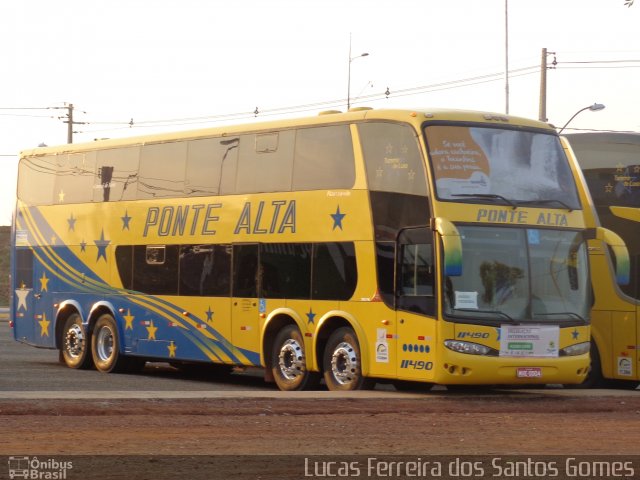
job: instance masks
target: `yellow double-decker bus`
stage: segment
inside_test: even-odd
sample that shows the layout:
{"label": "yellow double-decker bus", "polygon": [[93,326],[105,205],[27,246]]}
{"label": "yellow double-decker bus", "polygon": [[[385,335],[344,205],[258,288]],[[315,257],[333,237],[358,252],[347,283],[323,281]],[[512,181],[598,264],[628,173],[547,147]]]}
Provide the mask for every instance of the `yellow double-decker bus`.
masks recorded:
{"label": "yellow double-decker bus", "polygon": [[[595,302],[592,312],[592,370],[583,385],[587,387],[598,387],[611,386],[636,389],[640,382],[640,134],[607,132],[591,132],[566,135],[583,171],[596,212],[595,221],[619,235],[628,248],[629,258],[622,252],[611,251],[595,240],[590,249],[590,255]],[[615,265],[630,269],[628,278],[616,279]]]}
{"label": "yellow double-decker bus", "polygon": [[322,380],[330,390],[361,390],[376,381],[425,387],[432,385],[581,383],[589,369],[591,293],[586,239],[607,237],[603,228],[587,228],[573,169],[552,126],[532,120],[478,112],[435,110],[414,111],[357,109],[345,113],[327,112],[315,117],[22,151],[13,232],[11,321],[17,341],[57,349],[67,366],[111,372],[140,369],[149,359],[178,365],[264,366],[266,379],[285,391],[316,387]]}

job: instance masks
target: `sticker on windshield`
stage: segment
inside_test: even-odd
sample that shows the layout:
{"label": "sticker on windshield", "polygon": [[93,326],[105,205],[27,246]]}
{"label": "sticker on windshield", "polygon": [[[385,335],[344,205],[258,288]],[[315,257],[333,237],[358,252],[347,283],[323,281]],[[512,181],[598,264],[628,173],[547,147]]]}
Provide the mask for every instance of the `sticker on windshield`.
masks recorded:
{"label": "sticker on windshield", "polygon": [[540,234],[539,230],[535,229],[528,229],[527,232],[528,240],[529,244],[534,245],[539,245],[540,243]]}
{"label": "sticker on windshield", "polygon": [[459,309],[478,309],[478,303],[477,298],[478,296],[478,292],[471,292],[455,291],[455,303],[454,308]]}

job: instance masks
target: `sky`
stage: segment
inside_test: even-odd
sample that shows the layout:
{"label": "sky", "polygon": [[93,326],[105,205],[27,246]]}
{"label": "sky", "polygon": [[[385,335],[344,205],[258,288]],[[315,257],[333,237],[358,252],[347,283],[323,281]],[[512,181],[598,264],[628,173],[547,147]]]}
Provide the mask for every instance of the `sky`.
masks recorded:
{"label": "sky", "polygon": [[18,152],[45,144],[50,146],[67,143],[66,106],[74,104],[74,143],[244,122],[314,115],[325,109],[346,109],[348,95],[352,105],[379,108],[456,108],[500,112],[537,119],[539,115],[542,48],[547,48],[549,67],[556,60],[556,67],[547,70],[547,119],[561,128],[578,110],[597,102],[607,107],[599,112],[584,111],[573,119],[565,132],[587,129],[640,132],[640,38],[640,1],[628,8],[623,0],[396,0],[389,2],[370,0],[2,0],[0,8],[0,225],[9,225],[14,207]]}

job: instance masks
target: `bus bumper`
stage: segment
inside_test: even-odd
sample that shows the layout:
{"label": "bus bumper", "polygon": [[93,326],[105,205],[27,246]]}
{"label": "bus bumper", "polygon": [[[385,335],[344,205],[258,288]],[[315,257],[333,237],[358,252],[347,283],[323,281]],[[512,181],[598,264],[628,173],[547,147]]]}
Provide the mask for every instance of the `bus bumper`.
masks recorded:
{"label": "bus bumper", "polygon": [[435,367],[435,383],[446,385],[487,385],[494,384],[517,385],[546,384],[580,384],[586,379],[590,366],[590,358],[588,353],[581,355],[552,358],[527,358],[493,357],[465,354],[454,352],[447,352],[439,366]]}

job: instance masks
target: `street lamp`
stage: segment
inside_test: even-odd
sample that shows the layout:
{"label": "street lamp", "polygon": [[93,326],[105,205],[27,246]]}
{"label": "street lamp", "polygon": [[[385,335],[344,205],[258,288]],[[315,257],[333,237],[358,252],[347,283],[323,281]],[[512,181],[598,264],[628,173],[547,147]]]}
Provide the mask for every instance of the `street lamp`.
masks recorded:
{"label": "street lamp", "polygon": [[350,93],[351,71],[351,65],[352,61],[356,59],[361,57],[365,57],[369,55],[369,53],[364,53],[352,57],[351,46],[351,34],[350,37],[349,51],[348,74],[348,87],[347,106],[347,110],[351,109],[350,108]]}
{"label": "street lamp", "polygon": [[577,115],[586,110],[595,111],[599,111],[604,109],[605,105],[597,103],[594,103],[594,104],[583,108],[577,111],[565,124],[559,131],[558,133],[562,133],[562,132],[567,126]]}

